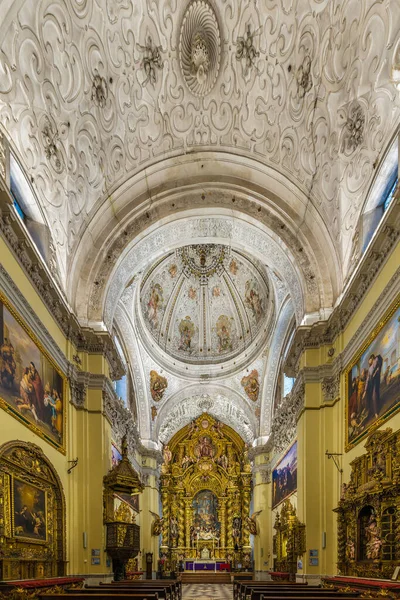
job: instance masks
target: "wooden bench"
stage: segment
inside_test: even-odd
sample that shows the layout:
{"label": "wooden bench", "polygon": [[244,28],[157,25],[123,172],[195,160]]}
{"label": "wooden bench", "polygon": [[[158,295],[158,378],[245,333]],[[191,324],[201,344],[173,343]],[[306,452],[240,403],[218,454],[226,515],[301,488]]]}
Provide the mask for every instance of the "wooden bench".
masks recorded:
{"label": "wooden bench", "polygon": [[103,593],[93,594],[79,590],[80,593],[66,593],[40,594],[40,598],[43,600],[53,599],[51,600],[68,600],[66,599],[75,600],[159,600],[158,594],[157,592],[147,593],[142,593],[135,589],[132,593],[120,594],[118,593],[114,594],[112,590],[108,590]]}
{"label": "wooden bench", "polygon": [[281,590],[286,589],[297,589],[295,588],[303,589],[307,588],[308,584],[307,582],[302,582],[298,583],[294,582],[292,583],[288,582],[264,581],[258,581],[249,580],[245,581],[235,581],[233,585],[233,591],[234,599],[238,598],[240,592],[241,586],[263,587],[264,586],[273,589]]}
{"label": "wooden bench", "polygon": [[177,580],[152,580],[124,580],[116,582],[106,583],[100,583],[99,586],[107,588],[122,588],[126,589],[139,588],[150,586],[160,587],[171,588],[174,596],[175,600],[182,600],[182,586],[181,581]]}
{"label": "wooden bench", "polygon": [[159,600],[176,600],[171,587],[163,586],[154,586],[149,584],[148,586],[129,587],[109,586],[111,587],[86,586],[82,589],[73,589],[67,590],[67,593],[74,594],[74,596],[79,593],[83,593],[92,595],[99,594],[111,594],[119,597],[122,595],[141,593],[139,594],[152,594],[157,593]]}

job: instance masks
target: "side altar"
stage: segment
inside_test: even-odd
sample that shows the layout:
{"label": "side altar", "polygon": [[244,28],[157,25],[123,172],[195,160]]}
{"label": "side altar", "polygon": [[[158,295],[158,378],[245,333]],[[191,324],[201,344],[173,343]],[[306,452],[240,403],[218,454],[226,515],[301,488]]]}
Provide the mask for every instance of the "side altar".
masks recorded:
{"label": "side altar", "polygon": [[231,562],[240,561],[244,566],[252,564],[250,534],[257,534],[256,521],[250,517],[250,506],[252,490],[251,469],[247,446],[236,432],[207,414],[203,414],[175,435],[164,449],[164,462],[161,469],[161,489],[162,517],[153,521],[153,535],[162,535],[160,550],[161,560],[171,570],[176,570],[179,565],[187,570],[220,570],[219,565],[226,565],[222,570],[228,570]]}

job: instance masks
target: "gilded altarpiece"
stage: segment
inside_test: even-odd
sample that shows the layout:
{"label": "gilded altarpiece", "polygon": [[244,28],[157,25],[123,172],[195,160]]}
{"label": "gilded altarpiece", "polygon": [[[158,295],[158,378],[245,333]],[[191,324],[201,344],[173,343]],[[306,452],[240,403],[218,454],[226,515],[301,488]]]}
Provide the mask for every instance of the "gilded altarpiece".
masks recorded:
{"label": "gilded altarpiece", "polygon": [[174,436],[168,446],[164,447],[164,462],[161,469],[161,489],[162,517],[153,530],[155,535],[161,532],[161,556],[167,559],[173,569],[178,562],[188,558],[233,561],[239,561],[245,566],[250,566],[251,562],[250,531],[249,526],[252,488],[251,467],[248,457],[248,449],[241,438],[230,428],[207,414],[203,414]]}
{"label": "gilded altarpiece", "polygon": [[394,433],[388,428],[381,431],[377,431],[370,435],[365,445],[366,453],[352,461],[349,484],[343,484],[341,498],[335,511],[338,515],[338,568],[341,574],[366,577],[389,578],[400,561],[400,430]]}
{"label": "gilded altarpiece", "polygon": [[295,579],[295,575],[297,571],[297,560],[306,552],[306,538],[305,525],[300,522],[296,514],[296,510],[289,500],[285,500],[282,505],[280,512],[277,513],[274,525],[276,532],[273,539],[273,549],[276,556],[275,567],[277,571],[287,573],[289,579]]}
{"label": "gilded altarpiece", "polygon": [[0,447],[0,578],[5,580],[39,578],[47,578],[65,575],[65,501],[60,481],[54,469],[39,447],[33,444],[19,441],[7,443]]}

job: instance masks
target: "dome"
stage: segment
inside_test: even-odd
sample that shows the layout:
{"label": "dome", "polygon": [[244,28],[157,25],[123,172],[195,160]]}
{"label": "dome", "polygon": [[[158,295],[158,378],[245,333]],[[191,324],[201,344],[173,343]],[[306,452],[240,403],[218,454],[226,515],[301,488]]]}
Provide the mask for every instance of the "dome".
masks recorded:
{"label": "dome", "polygon": [[225,362],[235,358],[250,347],[258,347],[268,334],[274,311],[273,296],[266,268],[243,254],[224,245],[210,244],[183,246],[166,255],[144,273],[140,288],[140,308],[142,325],[149,335],[153,346],[154,340],[160,348],[170,356],[185,363],[196,364],[212,364]]}

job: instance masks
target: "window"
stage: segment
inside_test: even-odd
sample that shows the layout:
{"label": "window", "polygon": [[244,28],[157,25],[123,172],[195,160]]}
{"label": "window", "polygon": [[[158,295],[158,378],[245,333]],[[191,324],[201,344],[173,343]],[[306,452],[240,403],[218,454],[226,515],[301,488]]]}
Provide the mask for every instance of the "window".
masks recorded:
{"label": "window", "polygon": [[284,373],[283,380],[283,395],[284,397],[291,392],[295,382],[295,378],[289,377],[287,377]]}
{"label": "window", "polygon": [[[126,407],[128,404],[128,378],[126,374],[119,380],[114,381],[114,388],[118,396],[123,402]],[[114,341],[122,362],[125,368],[126,372],[128,372],[128,367],[124,352],[121,344],[117,336],[114,336]]]}
{"label": "window", "polygon": [[384,214],[387,210],[392,202],[398,181],[399,157],[398,146],[399,144],[397,135],[387,153],[381,165],[370,192],[368,200],[363,212],[361,224],[362,232],[362,237],[361,254],[363,254],[379,226]]}
{"label": "window", "polygon": [[32,240],[45,262],[48,263],[49,255],[50,238],[49,231],[30,185],[22,169],[12,153],[10,155],[10,190],[16,212],[25,226]]}

